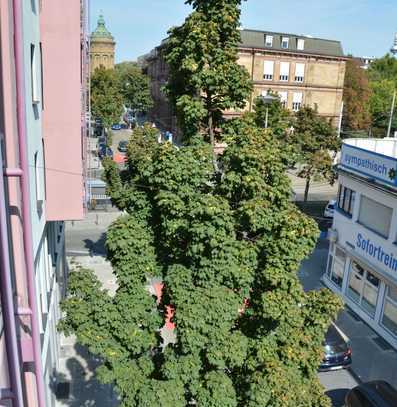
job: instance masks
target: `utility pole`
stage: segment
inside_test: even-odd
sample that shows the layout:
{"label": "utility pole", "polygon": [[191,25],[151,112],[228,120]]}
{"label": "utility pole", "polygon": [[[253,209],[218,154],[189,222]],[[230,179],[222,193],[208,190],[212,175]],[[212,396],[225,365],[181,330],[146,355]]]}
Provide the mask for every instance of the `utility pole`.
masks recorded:
{"label": "utility pole", "polygon": [[387,134],[387,138],[389,138],[390,137],[392,122],[393,117],[394,113],[395,102],[396,96],[396,90],[394,90],[393,98],[392,103],[390,115],[388,129]]}

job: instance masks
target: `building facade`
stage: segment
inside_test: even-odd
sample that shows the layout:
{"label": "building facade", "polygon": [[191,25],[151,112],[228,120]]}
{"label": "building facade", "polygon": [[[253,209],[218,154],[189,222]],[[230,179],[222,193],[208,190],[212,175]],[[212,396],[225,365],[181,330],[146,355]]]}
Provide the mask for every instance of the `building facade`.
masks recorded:
{"label": "building facade", "polygon": [[107,69],[113,69],[115,62],[115,50],[116,44],[113,37],[106,27],[104,17],[100,14],[95,31],[91,33],[90,40],[90,60],[91,72],[93,72],[98,68],[102,66]]}
{"label": "building facade", "polygon": [[[84,215],[83,137],[85,133],[85,109],[88,48],[85,0],[43,2],[39,1],[5,0],[0,7],[1,68],[0,73],[0,147],[3,175],[0,185],[0,194],[3,200],[0,205],[2,279],[0,296],[2,300],[4,330],[0,331],[6,347],[7,364],[0,364],[0,405],[43,407],[55,406],[55,392],[59,354],[59,339],[56,327],[60,316],[59,302],[63,296],[67,277],[64,244],[64,221],[82,219]],[[59,80],[60,75],[68,80]],[[0,338],[0,353],[3,342]]]}
{"label": "building facade", "polygon": [[331,243],[327,268],[323,280],[328,287],[343,298],[346,304],[391,345],[397,349],[397,178],[397,139],[350,139],[343,142],[339,168],[339,190],[333,224],[329,234]]}
{"label": "building facade", "polygon": [[[346,60],[340,42],[296,35],[253,30],[241,30],[241,40],[238,51],[238,63],[246,68],[249,73],[254,85],[254,90],[247,102],[246,108],[240,111],[225,111],[225,116],[234,117],[239,115],[244,111],[252,111],[256,97],[265,95],[269,92],[278,93],[282,103],[288,110],[297,111],[304,105],[316,109],[320,115],[331,120],[335,127],[338,126],[341,113]],[[152,120],[157,121],[161,125],[175,130],[175,119],[172,114],[172,110],[166,98],[160,88],[166,83],[168,76],[168,68],[162,56],[162,46],[160,45],[144,57],[144,67],[151,80],[151,88],[154,105],[151,115]]]}

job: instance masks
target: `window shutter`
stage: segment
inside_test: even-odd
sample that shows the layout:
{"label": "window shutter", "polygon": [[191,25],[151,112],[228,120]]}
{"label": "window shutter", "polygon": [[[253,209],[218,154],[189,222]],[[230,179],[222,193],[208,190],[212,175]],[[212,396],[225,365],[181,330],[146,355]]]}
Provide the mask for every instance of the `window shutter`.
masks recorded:
{"label": "window shutter", "polygon": [[264,75],[273,75],[274,69],[274,61],[264,61]]}
{"label": "window shutter", "polygon": [[393,210],[390,208],[365,196],[361,196],[360,204],[359,223],[378,233],[386,238],[388,238],[390,230],[391,221]]}
{"label": "window shutter", "polygon": [[303,94],[300,92],[298,93],[294,93],[293,96],[293,103],[302,103],[303,98]]}
{"label": "window shutter", "polygon": [[288,99],[288,92],[286,91],[280,91],[279,93],[278,91],[279,98],[280,96],[280,102],[282,103],[286,103]]}
{"label": "window shutter", "polygon": [[303,79],[305,72],[305,64],[301,63],[296,63],[295,72],[295,76],[298,77],[302,77]]}
{"label": "window shutter", "polygon": [[289,62],[280,62],[280,76],[289,76],[289,70],[290,66]]}

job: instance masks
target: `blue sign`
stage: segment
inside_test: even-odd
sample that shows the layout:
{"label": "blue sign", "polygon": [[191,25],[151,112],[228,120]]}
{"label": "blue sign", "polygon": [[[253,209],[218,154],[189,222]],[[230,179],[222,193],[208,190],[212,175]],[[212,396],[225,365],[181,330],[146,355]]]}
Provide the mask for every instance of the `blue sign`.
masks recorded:
{"label": "blue sign", "polygon": [[343,144],[342,149],[340,166],[347,168],[364,175],[390,185],[397,186],[397,159],[357,147],[346,144]]}
{"label": "blue sign", "polygon": [[392,271],[397,272],[397,256],[395,253],[386,251],[382,246],[374,242],[370,239],[365,237],[360,233],[358,233],[357,238],[356,245],[357,249],[359,249],[366,255],[374,259],[382,264]]}

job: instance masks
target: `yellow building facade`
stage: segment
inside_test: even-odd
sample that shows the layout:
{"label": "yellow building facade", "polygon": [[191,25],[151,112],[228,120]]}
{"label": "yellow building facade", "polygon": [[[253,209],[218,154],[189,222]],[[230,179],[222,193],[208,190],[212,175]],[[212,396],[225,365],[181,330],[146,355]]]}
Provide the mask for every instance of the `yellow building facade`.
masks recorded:
{"label": "yellow building facade", "polygon": [[90,56],[91,72],[93,72],[98,68],[102,66],[107,69],[113,69],[115,62],[115,49],[116,43],[113,36],[107,29],[105,23],[104,17],[100,15],[98,20],[97,27],[90,37]]}

